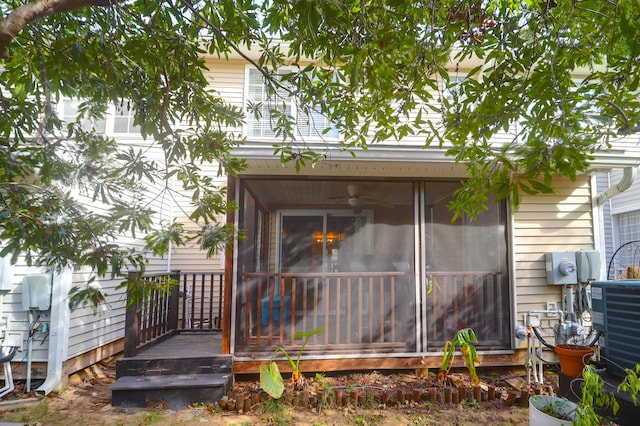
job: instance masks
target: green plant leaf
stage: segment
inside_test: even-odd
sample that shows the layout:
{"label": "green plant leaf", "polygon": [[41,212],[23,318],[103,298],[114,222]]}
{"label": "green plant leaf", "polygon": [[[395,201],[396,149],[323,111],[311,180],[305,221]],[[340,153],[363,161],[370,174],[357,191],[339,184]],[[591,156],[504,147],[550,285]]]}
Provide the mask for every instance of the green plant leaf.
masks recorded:
{"label": "green plant leaf", "polygon": [[302,332],[296,332],[294,335],[294,339],[298,339],[304,337],[310,337],[317,334],[322,333],[325,329],[321,327],[310,331]]}
{"label": "green plant leaf", "polygon": [[277,365],[275,362],[272,361],[267,364],[260,365],[260,380],[261,388],[268,394],[275,399],[279,399],[282,395],[284,391],[284,382]]}

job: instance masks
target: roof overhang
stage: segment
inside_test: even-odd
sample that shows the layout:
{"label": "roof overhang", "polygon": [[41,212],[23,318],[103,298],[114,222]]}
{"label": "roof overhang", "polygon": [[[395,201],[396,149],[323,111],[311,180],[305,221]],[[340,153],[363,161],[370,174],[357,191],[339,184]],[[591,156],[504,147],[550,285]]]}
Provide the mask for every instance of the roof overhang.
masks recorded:
{"label": "roof overhang", "polygon": [[[446,155],[446,148],[430,147],[423,147],[416,145],[390,144],[378,144],[369,147],[366,151],[361,149],[355,150],[355,156],[345,150],[320,143],[316,144],[307,144],[305,148],[317,152],[326,152],[326,159],[320,162],[314,167],[306,167],[304,174],[324,173],[328,170],[335,169],[345,172],[349,170],[356,171],[362,175],[377,174],[381,169],[381,164],[388,173],[399,173],[403,175],[409,175],[415,173],[422,176],[426,169],[433,170],[437,173],[444,172],[448,175],[464,176],[465,165],[456,163],[452,157]],[[289,169],[295,170],[294,162],[290,161],[283,165],[275,153],[272,145],[262,142],[248,142],[234,149],[233,154],[238,157],[246,160],[252,173],[266,167],[270,173],[289,173]],[[633,144],[625,149],[609,149],[596,152],[585,171],[588,174],[605,172],[615,169],[640,166],[640,145]],[[414,171],[409,173],[409,169]]]}
{"label": "roof overhang", "polygon": [[617,169],[631,167],[636,167],[640,166],[640,146],[636,146],[629,149],[612,149],[600,151],[593,155],[594,159],[590,162],[586,172],[591,174],[594,173],[607,172],[613,169]]}
{"label": "roof overhang", "polygon": [[[391,177],[432,177],[461,178],[466,176],[466,169],[464,164],[455,163],[451,157],[446,157],[444,149],[394,144],[379,144],[366,150],[359,149],[355,151],[355,156],[348,152],[337,148],[326,151],[325,159],[312,166],[308,163],[301,173],[310,176],[334,176]],[[290,175],[297,174],[294,161],[289,161],[283,164],[278,155],[274,154],[274,147],[264,143],[247,143],[233,150],[233,155],[246,160],[248,167],[242,174],[265,175]],[[305,148],[317,152],[324,152],[328,145],[312,145],[307,144]]]}

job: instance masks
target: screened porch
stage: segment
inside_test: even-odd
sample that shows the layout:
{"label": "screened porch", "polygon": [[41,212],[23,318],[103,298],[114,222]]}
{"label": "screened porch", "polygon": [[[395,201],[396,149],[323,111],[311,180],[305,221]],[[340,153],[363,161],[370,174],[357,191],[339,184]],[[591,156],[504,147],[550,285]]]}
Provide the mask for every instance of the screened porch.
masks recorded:
{"label": "screened porch", "polygon": [[232,329],[234,334],[233,352],[238,356],[265,356],[280,346],[288,350],[301,347],[303,340],[295,334],[323,328],[310,339],[304,351],[308,354],[410,354],[441,351],[459,328],[472,327],[480,340],[478,349],[506,349],[510,347],[510,289],[507,270],[506,229],[506,205],[497,204],[475,222],[464,219],[453,223],[447,204],[459,183],[451,181],[376,180],[255,178],[240,178],[241,208],[239,226],[246,234],[239,244],[233,294],[235,306]]}

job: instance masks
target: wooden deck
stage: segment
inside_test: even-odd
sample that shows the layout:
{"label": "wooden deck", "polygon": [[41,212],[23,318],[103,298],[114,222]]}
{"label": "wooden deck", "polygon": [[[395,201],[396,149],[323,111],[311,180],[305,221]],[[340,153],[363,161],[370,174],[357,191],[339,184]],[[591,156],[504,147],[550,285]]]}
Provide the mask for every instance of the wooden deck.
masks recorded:
{"label": "wooden deck", "polygon": [[156,343],[142,349],[132,358],[141,360],[164,359],[179,359],[212,357],[221,354],[222,342],[222,334],[219,332],[184,332],[185,333],[176,334]]}
{"label": "wooden deck", "polygon": [[186,332],[173,334],[139,349],[134,356],[120,358],[116,364],[116,382],[111,386],[112,394],[112,404],[119,406],[132,406],[145,407],[149,401],[156,402],[161,401],[173,408],[183,408],[194,402],[213,402],[225,395],[233,380],[233,360],[230,354],[221,354],[222,336],[219,332]]}

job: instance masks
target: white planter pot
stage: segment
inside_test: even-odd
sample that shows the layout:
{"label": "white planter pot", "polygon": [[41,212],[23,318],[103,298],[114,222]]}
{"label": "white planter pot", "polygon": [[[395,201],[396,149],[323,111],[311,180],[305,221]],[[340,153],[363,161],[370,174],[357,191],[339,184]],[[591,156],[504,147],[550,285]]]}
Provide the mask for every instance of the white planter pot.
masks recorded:
{"label": "white planter pot", "polygon": [[[564,398],[555,396],[541,395],[534,395],[529,398],[529,426],[555,426],[566,425],[570,426],[575,418],[575,411],[577,404]],[[564,417],[565,421],[546,413],[550,408],[554,413],[558,413],[560,417]]]}

